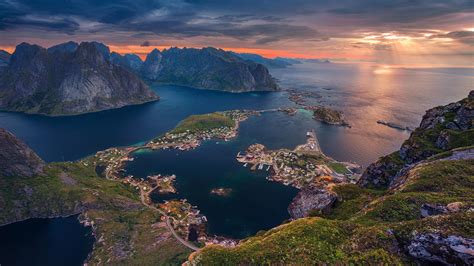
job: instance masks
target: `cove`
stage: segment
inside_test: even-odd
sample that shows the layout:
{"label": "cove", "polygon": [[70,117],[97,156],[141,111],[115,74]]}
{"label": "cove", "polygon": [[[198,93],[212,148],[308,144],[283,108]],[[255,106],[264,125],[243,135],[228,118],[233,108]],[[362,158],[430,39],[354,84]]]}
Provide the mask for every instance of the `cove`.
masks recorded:
{"label": "cove", "polygon": [[76,215],[64,218],[40,219],[30,219],[0,227],[0,265],[82,265],[93,248],[94,239],[91,228],[82,226],[79,222]]}

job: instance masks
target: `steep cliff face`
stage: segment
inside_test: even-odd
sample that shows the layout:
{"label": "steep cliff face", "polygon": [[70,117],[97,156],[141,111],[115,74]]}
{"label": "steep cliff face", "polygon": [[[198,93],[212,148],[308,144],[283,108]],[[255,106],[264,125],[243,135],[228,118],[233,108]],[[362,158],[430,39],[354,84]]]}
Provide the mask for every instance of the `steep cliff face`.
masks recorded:
{"label": "steep cliff face", "polygon": [[89,43],[84,42],[76,47],[74,43],[67,43],[52,47],[49,51],[39,46],[25,43],[18,45],[12,57],[8,68],[0,78],[0,109],[14,111],[52,115],[70,115],[98,111],[157,100],[158,96],[152,91],[133,73],[120,66],[113,64],[109,61],[109,50],[105,45],[94,42]]}
{"label": "steep cliff face", "polygon": [[474,91],[471,91],[468,97],[458,102],[434,108],[427,111],[422,120],[419,127],[413,132],[408,140],[404,142],[400,150],[387,156],[381,158],[375,163],[370,165],[365,172],[359,182],[360,185],[367,187],[388,187],[397,174],[402,168],[408,165],[413,164],[437,154],[459,147],[474,145]]}
{"label": "steep cliff face", "polygon": [[42,173],[45,164],[43,160],[32,150],[25,144],[8,131],[0,127],[0,176],[11,177],[30,177]]}
{"label": "steep cliff face", "polygon": [[274,80],[269,73],[267,68],[260,64],[244,60],[228,52],[218,49],[213,48],[193,49],[186,48],[182,49],[176,48],[171,48],[160,53],[157,49],[153,50],[148,56],[142,67],[141,73],[145,78],[164,83],[183,85],[199,88],[229,91],[235,92],[256,91],[269,91],[279,89]]}

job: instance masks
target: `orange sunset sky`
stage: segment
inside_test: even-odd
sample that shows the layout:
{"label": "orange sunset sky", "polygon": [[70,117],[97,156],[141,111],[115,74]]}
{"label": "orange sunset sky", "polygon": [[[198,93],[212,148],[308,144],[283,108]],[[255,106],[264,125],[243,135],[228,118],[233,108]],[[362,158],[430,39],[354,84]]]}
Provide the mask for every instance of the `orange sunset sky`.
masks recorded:
{"label": "orange sunset sky", "polygon": [[34,1],[10,0],[0,2],[0,48],[12,53],[16,45],[22,42],[34,43],[47,47],[63,42],[72,40],[77,42],[94,40],[102,42],[118,53],[135,53],[144,59],[153,48],[163,49],[174,46],[197,48],[211,46],[243,53],[253,53],[268,57],[325,58],[348,61],[368,61],[393,65],[473,66],[474,56],[474,5],[472,1],[411,1],[405,0],[383,1],[366,0],[354,1],[266,1],[185,1],[181,0],[93,1],[78,0],[74,1]]}

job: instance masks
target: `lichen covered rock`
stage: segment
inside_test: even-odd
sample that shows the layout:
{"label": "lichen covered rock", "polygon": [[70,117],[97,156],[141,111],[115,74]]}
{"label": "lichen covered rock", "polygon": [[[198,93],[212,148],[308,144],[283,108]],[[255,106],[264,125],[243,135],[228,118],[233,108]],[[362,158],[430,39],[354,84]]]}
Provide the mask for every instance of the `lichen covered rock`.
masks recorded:
{"label": "lichen covered rock", "polygon": [[429,233],[427,234],[415,234],[412,241],[408,247],[409,254],[417,259],[427,262],[436,263],[440,263],[448,265],[474,265],[474,239],[470,239],[459,236],[454,236],[454,235],[445,237],[439,234],[433,233]]}

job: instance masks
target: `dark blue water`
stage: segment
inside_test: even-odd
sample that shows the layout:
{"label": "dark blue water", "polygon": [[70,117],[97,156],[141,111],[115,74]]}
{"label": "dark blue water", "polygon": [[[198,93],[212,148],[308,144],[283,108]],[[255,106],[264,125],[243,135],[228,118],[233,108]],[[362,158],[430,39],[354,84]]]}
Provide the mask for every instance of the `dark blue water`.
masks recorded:
{"label": "dark blue water", "polygon": [[0,265],[4,266],[15,265],[83,265],[83,263],[92,249],[94,241],[90,228],[82,226],[77,219],[77,215],[65,218],[43,219],[32,219],[0,227]]}

